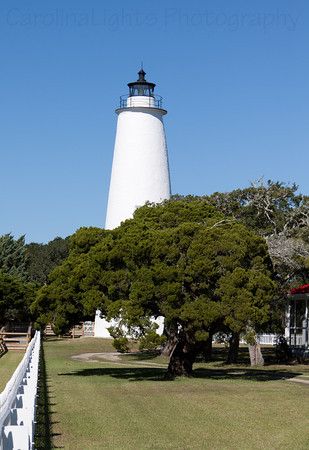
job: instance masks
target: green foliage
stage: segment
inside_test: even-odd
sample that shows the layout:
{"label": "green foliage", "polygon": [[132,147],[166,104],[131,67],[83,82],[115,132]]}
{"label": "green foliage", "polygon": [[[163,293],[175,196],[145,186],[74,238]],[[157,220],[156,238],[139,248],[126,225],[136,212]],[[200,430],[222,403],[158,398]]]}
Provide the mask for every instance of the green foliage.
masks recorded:
{"label": "green foliage", "polygon": [[244,339],[247,344],[251,345],[255,345],[256,343],[256,332],[251,328],[249,328],[243,336]]}
{"label": "green foliage", "polygon": [[281,335],[277,337],[275,350],[276,354],[277,362],[286,364],[291,361],[292,357],[292,353],[287,341],[285,337]]}
{"label": "green foliage", "polygon": [[125,336],[125,334],[122,326],[120,325],[116,325],[114,326],[110,326],[108,329],[109,332],[111,337],[114,339],[120,338]]}
{"label": "green foliage", "polygon": [[92,320],[96,308],[103,303],[105,297],[101,287],[100,272],[96,261],[92,258],[88,256],[89,251],[96,247],[95,243],[99,244],[103,244],[105,238],[109,238],[108,232],[95,228],[82,228],[69,238],[69,256],[60,264],[54,268],[48,276],[49,283],[45,286],[41,287],[31,307],[31,311],[37,318],[37,324],[43,328],[47,323],[51,323],[56,334],[63,334],[67,332],[73,324],[78,323],[83,320]]}
{"label": "green foliage", "polygon": [[[215,193],[205,198],[225,214],[233,217],[266,239],[269,251],[276,274],[281,287],[280,298],[284,299],[290,287],[309,282],[309,271],[305,261],[309,256],[309,198],[297,192],[298,188],[296,184],[287,184],[269,180],[265,183],[262,178],[246,189],[238,189],[228,193]],[[273,309],[275,315],[283,309],[278,297],[275,302],[278,306]],[[273,317],[273,323],[280,321],[278,317]]]}
{"label": "green foliage", "polygon": [[34,284],[27,282],[27,270],[26,272],[27,258],[24,235],[15,240],[11,234],[7,234],[0,237],[0,328],[8,322],[19,321],[24,322],[30,320],[31,317],[29,307],[35,295],[36,288]]}
{"label": "green foliage", "polygon": [[64,239],[59,237],[57,237],[47,244],[31,243],[26,246],[27,262],[27,272],[29,279],[36,282],[41,285],[48,283],[48,274],[68,256],[69,238]]}
{"label": "green foliage", "polygon": [[108,232],[100,228],[95,227],[91,227],[87,228],[82,226],[76,233],[71,236],[69,240],[70,254],[79,254],[88,253],[91,248],[95,245],[101,241],[104,236]]}
{"label": "green foliage", "polygon": [[[159,229],[174,228],[184,223],[198,223],[196,224],[206,223],[210,225],[225,217],[215,206],[211,205],[207,199],[190,196],[186,197],[182,197],[177,200],[173,199],[160,204],[153,204],[149,203],[142,207],[137,209],[134,214],[134,219],[144,225],[145,227],[153,229]],[[131,222],[126,222],[129,227]]]}
{"label": "green foliage", "polygon": [[115,338],[112,345],[113,345],[117,352],[124,353],[126,353],[130,350],[129,341],[127,337],[118,337],[120,338]]}
{"label": "green foliage", "polygon": [[280,182],[276,182],[269,180],[265,183],[263,179],[253,182],[250,187],[243,189],[238,189],[228,193],[214,193],[209,198],[210,202],[226,215],[234,217],[261,235],[266,236],[273,234],[277,234],[287,229],[291,230],[296,227],[302,226],[301,221],[297,217],[304,205],[305,200],[304,196],[297,194],[298,185],[294,184],[290,185]]}
{"label": "green foliage", "polygon": [[249,323],[255,330],[262,327],[267,321],[269,317],[269,313],[270,303],[275,293],[275,285],[268,275],[253,269],[247,270],[238,266],[230,273],[224,276],[220,279],[219,286],[216,292],[220,296],[222,306],[225,311],[225,317],[224,322],[230,330],[239,333],[243,331]]}
{"label": "green foliage", "polygon": [[108,328],[108,330],[110,334],[113,339],[113,343],[112,344],[116,350],[117,351],[121,353],[125,353],[129,351],[130,347],[129,343],[129,339],[126,336],[123,328],[120,322],[117,326],[112,326]]}
{"label": "green foliage", "polygon": [[[173,329],[182,350],[175,353],[187,352],[193,362],[194,355],[207,341],[209,334],[227,328],[239,332],[244,331],[249,324],[260,328],[267,321],[269,313],[269,303],[275,289],[272,279],[272,267],[265,240],[258,236],[243,225],[217,211],[207,200],[189,198],[170,202],[160,205],[147,205],[137,210],[133,218],[111,232],[95,229],[82,229],[70,238],[71,248],[68,258],[50,274],[49,283],[40,290],[33,308],[41,321],[50,320],[61,331],[91,314],[98,307],[107,318],[120,318],[129,331],[138,329],[144,330],[151,316],[164,316],[167,330]],[[124,336],[116,336],[118,346],[125,346]]]}
{"label": "green foliage", "polygon": [[0,237],[0,270],[8,274],[18,276],[25,279],[27,274],[26,269],[27,260],[25,242],[25,236],[21,236],[20,238],[16,239],[10,234],[6,234]]}
{"label": "green foliage", "polygon": [[[309,234],[309,197],[298,193],[298,188],[296,184],[289,184],[260,179],[249,187],[244,189],[239,189],[226,193],[215,193],[210,196],[200,197],[198,198],[214,206],[222,213],[242,223],[259,235],[264,237],[267,243],[268,249],[280,290],[272,300],[270,320],[268,326],[269,330],[282,332],[284,325],[284,305],[286,301],[286,295],[290,288],[309,282]],[[189,197],[187,201],[197,201],[197,197]],[[182,199],[178,195],[175,199]]]}
{"label": "green foliage", "polygon": [[139,348],[141,351],[145,350],[152,351],[150,350],[155,350],[162,346],[166,342],[166,338],[165,336],[161,336],[157,334],[155,330],[149,330],[146,334],[141,337],[139,341]]}
{"label": "green foliage", "polygon": [[18,276],[10,274],[0,271],[0,328],[8,322],[17,321],[25,322],[30,320],[29,306],[33,300],[35,293],[35,287],[33,283],[26,283],[23,279]]}

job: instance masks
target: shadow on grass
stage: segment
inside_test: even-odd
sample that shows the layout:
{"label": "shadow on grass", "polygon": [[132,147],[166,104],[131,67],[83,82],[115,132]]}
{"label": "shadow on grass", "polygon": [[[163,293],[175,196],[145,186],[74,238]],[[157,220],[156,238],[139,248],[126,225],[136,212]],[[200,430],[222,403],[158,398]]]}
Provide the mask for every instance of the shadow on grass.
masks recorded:
{"label": "shadow on grass", "polygon": [[[278,380],[282,380],[299,376],[301,373],[279,370],[269,370],[245,368],[235,368],[216,369],[199,368],[193,371],[193,378],[204,379],[227,380],[246,380],[261,382]],[[145,380],[152,381],[171,381],[166,378],[166,369],[156,368],[139,368],[135,367],[121,368],[94,368],[84,369],[66,373],[59,373],[59,376],[86,377],[97,376],[109,376],[114,378],[132,381],[141,381]]]}
{"label": "shadow on grass", "polygon": [[7,349],[6,347],[1,348],[1,343],[0,345],[0,358],[6,354],[8,350]]}
{"label": "shadow on grass", "polygon": [[136,361],[144,360],[148,360],[153,359],[157,357],[161,354],[160,350],[153,350],[149,351],[144,351],[134,352],[122,354],[122,355],[125,359],[126,357],[131,361],[138,360]]}
{"label": "shadow on grass", "polygon": [[57,448],[64,448],[62,447],[56,447],[52,442],[53,437],[59,435],[59,433],[52,433],[52,426],[58,422],[52,421],[51,416],[56,412],[51,410],[51,406],[56,406],[56,404],[50,402],[51,396],[49,386],[49,380],[47,377],[44,353],[44,348],[41,342],[40,365],[40,373],[38,385],[38,397],[36,415],[35,444],[35,448],[38,450],[49,450]]}
{"label": "shadow on grass", "polygon": [[59,337],[55,336],[56,337],[50,336],[44,336],[43,338],[43,342],[57,342],[68,341],[68,338]]}
{"label": "shadow on grass", "polygon": [[[212,349],[212,353],[211,358],[207,362],[211,361],[221,363],[225,365],[228,357],[228,349],[223,346],[219,347],[215,345]],[[262,347],[262,352],[264,360],[266,365],[278,364],[277,358],[275,352],[275,347]],[[241,346],[239,349],[237,364],[245,365],[250,364],[250,358],[248,348],[247,346]],[[196,362],[205,362],[203,355],[198,355]]]}

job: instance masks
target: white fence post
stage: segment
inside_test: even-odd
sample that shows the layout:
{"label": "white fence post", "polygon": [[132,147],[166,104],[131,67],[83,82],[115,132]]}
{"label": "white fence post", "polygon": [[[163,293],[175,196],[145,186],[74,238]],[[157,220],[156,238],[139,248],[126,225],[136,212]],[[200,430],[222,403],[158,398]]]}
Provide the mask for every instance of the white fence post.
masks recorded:
{"label": "white fence post", "polygon": [[36,405],[40,351],[40,332],[36,331],[35,335],[28,346],[25,355],[7,384],[4,390],[0,395],[0,450],[32,450],[34,447],[34,436]]}

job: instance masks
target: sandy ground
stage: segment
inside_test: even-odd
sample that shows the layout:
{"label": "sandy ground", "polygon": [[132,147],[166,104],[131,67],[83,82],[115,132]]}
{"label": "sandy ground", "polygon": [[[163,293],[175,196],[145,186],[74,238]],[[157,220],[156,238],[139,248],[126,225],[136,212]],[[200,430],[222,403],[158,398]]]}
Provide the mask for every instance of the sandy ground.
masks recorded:
{"label": "sandy ground", "polygon": [[307,380],[299,378],[291,378],[286,381],[296,382],[297,383],[309,385],[309,380]]}
{"label": "sandy ground", "polygon": [[102,353],[84,353],[76,355],[74,355],[71,357],[73,360],[77,360],[89,362],[97,362],[98,360],[102,360],[116,362],[121,360],[119,354],[115,352],[115,353],[108,352],[104,352]]}
{"label": "sandy ground", "polygon": [[115,353],[109,352],[104,352],[102,353],[84,353],[76,355],[71,356],[71,359],[78,361],[89,362],[112,362],[118,365],[140,365],[144,367],[156,367],[165,368],[167,365],[152,362],[136,361],[131,361],[123,362],[120,357],[119,353],[113,352]]}

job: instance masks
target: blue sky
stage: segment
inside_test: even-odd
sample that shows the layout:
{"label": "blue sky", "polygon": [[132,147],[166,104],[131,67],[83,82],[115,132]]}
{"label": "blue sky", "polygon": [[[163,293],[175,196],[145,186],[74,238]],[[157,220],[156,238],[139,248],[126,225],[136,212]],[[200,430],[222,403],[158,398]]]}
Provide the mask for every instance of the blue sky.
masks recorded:
{"label": "blue sky", "polygon": [[72,0],[60,1],[2,1],[0,8],[0,50],[1,54],[0,113],[0,141],[1,161],[0,194],[0,234],[11,232],[16,236],[26,234],[27,241],[46,242],[56,236],[68,236],[81,226],[104,226],[116,123],[115,109],[121,94],[127,93],[127,82],[135,80],[142,60],[149,81],[157,83],[156,92],[164,97],[164,105],[168,111],[165,121],[168,142],[173,194],[205,194],[242,187],[263,176],[267,179],[298,183],[302,192],[309,194],[308,158],[309,78],[308,44],[309,40],[309,4],[306,0],[230,1],[117,1],[113,2]]}

